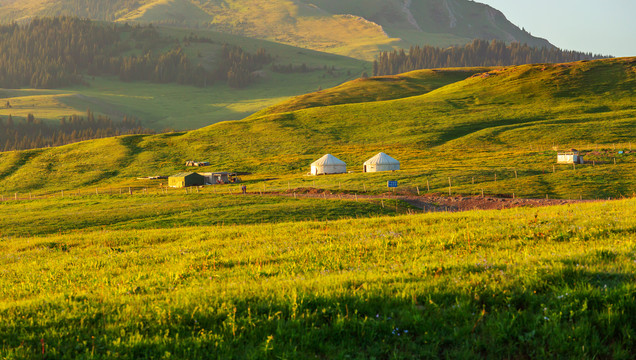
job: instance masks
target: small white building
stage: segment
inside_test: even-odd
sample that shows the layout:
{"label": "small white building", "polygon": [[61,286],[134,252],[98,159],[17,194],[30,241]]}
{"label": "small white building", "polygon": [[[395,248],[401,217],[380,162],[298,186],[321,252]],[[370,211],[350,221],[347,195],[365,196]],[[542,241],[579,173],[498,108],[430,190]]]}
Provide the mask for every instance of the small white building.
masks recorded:
{"label": "small white building", "polygon": [[364,162],[363,168],[363,172],[370,172],[391,171],[400,170],[400,162],[388,155],[383,152],[381,152]]}
{"label": "small white building", "polygon": [[558,152],[557,155],[557,163],[560,164],[582,164],[584,163],[583,156],[579,154],[579,152],[575,149],[570,150],[572,151],[566,151]]}
{"label": "small white building", "polygon": [[337,174],[342,173],[346,173],[347,171],[345,162],[341,160],[330,154],[327,154],[322,157],[311,164],[311,175]]}

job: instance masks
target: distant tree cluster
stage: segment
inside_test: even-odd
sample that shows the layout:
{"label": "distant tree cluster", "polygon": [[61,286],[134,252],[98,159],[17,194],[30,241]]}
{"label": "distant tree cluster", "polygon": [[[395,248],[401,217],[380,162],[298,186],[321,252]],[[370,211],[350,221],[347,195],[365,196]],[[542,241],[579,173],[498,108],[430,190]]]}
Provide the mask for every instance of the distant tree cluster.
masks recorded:
{"label": "distant tree cluster", "polygon": [[63,17],[59,18],[43,19],[35,18],[29,24],[22,26],[15,24],[0,26],[0,87],[11,88],[26,86],[37,88],[53,88],[82,82],[80,72],[82,68],[86,68],[96,55],[105,54],[108,49],[112,49],[118,40],[118,34],[110,28],[107,30],[86,20]]}
{"label": "distant tree cluster", "polygon": [[7,118],[0,117],[0,148],[4,151],[19,150],[63,145],[75,142],[86,140],[116,136],[126,134],[142,134],[154,133],[154,131],[142,127],[138,120],[125,117],[122,121],[115,121],[102,115],[96,116],[89,110],[85,117],[77,115],[62,118],[58,124],[44,122],[30,114],[24,119],[15,120],[10,114]]}
{"label": "distant tree cluster", "polygon": [[419,47],[411,47],[407,53],[403,50],[396,50],[389,52],[381,52],[377,60],[373,64],[373,75],[392,75],[419,69],[453,67],[490,66],[500,66],[517,65],[533,63],[556,63],[605,58],[604,56],[572,51],[566,51],[555,48],[534,48],[525,44],[515,43],[507,44],[502,41],[495,40],[491,41],[476,40],[464,46],[459,47],[441,48],[429,46]]}
{"label": "distant tree cluster", "polygon": [[[236,46],[223,44],[221,58],[215,71],[209,71],[199,65],[194,65],[179,46],[177,41],[162,37],[153,26],[105,25],[73,17],[57,17],[53,18],[35,18],[28,24],[22,26],[15,24],[0,26],[0,87],[11,88],[27,87],[40,88],[53,88],[85,83],[84,75],[95,76],[106,75],[117,76],[123,81],[147,81],[159,83],[175,83],[199,86],[207,86],[218,80],[225,81],[231,86],[238,88],[245,87],[254,80],[252,72],[271,62],[271,57],[264,49],[260,49],[253,55]],[[210,39],[191,35],[186,38],[187,42],[214,42]],[[142,55],[121,55],[134,50]]]}
{"label": "distant tree cluster", "polygon": [[258,49],[256,53],[253,54],[245,51],[240,47],[227,44],[223,44],[220,64],[215,72],[215,79],[227,81],[228,85],[235,88],[242,88],[250,84],[255,80],[254,71],[259,70],[265,65],[271,63],[272,59],[270,55],[262,48]]}

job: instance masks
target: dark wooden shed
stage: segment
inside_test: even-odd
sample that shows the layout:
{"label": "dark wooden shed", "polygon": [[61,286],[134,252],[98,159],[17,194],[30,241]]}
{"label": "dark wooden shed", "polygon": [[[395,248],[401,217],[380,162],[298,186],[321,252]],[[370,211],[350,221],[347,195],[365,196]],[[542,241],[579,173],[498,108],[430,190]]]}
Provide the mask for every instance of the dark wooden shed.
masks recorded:
{"label": "dark wooden shed", "polygon": [[185,173],[180,173],[173,175],[168,178],[168,185],[171,187],[179,188],[193,186],[197,186],[204,185],[205,177],[197,173],[191,172],[183,172]]}

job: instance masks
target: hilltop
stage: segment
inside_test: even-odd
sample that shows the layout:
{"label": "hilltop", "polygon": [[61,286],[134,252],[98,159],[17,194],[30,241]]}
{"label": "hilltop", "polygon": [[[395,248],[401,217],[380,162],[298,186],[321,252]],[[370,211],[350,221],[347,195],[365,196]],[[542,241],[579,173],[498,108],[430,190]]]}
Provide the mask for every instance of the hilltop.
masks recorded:
{"label": "hilltop", "polygon": [[73,15],[101,20],[125,22],[149,22],[195,28],[206,28],[249,37],[264,39],[300,47],[370,60],[381,50],[390,50],[396,48],[407,48],[412,45],[429,45],[442,47],[465,44],[474,39],[498,40],[524,43],[539,47],[553,47],[548,41],[533,36],[509,22],[501,12],[487,5],[466,0],[390,0],[320,1],[297,0],[290,1],[276,0],[264,2],[256,0],[146,0],[142,1],[124,0],[113,0],[96,2],[85,0],[55,0],[44,2],[32,0],[3,0],[0,4],[0,19],[23,21],[36,16]]}
{"label": "hilltop", "polygon": [[[317,107],[311,104],[312,98],[321,98],[321,93],[280,106],[240,121],[224,122],[190,132],[143,136],[127,136],[84,142],[56,148],[4,153],[0,155],[0,186],[6,191],[45,191],[130,182],[135,177],[184,171],[183,162],[189,159],[210,160],[216,170],[229,169],[253,174],[254,181],[276,174],[300,186],[308,180],[299,175],[306,173],[310,162],[329,151],[350,164],[358,164],[379,151],[389,152],[401,160],[405,170],[399,176],[405,184],[420,185],[430,179],[433,187],[443,189],[448,176],[456,177],[458,191],[475,192],[477,187],[493,191],[508,191],[526,195],[549,194],[553,196],[617,196],[635,192],[631,156],[621,160],[626,165],[614,168],[586,167],[575,173],[561,172],[547,176],[546,172],[552,170],[556,148],[583,147],[602,149],[617,143],[627,143],[635,139],[634,83],[636,76],[634,57],[553,65],[541,64],[492,69],[440,87],[440,73],[457,77],[457,71],[432,71],[416,72],[386,79],[412,78],[412,82],[420,82],[421,95],[403,86],[402,98],[396,93],[393,100],[365,101],[378,96],[377,78],[356,81],[347,85],[361,94],[351,98],[352,103]],[[354,173],[340,178],[351,188],[360,187],[366,176]],[[380,183],[391,173],[371,176]],[[491,177],[497,172],[500,181],[494,184]],[[519,180],[512,175],[515,168],[520,175]],[[463,78],[472,71],[464,69]],[[471,177],[477,185],[469,186]]]}

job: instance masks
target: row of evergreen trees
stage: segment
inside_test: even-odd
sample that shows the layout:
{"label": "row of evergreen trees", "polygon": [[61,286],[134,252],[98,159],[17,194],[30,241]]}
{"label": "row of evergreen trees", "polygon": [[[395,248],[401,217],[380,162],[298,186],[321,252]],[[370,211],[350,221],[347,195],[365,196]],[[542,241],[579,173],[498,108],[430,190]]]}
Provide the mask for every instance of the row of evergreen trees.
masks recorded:
{"label": "row of evergreen trees", "polygon": [[403,50],[396,50],[388,52],[381,52],[378,58],[373,62],[373,75],[392,75],[419,69],[453,67],[492,66],[499,66],[518,65],[532,63],[558,63],[603,58],[604,56],[572,51],[566,51],[555,48],[534,48],[525,44],[515,43],[507,44],[502,41],[495,40],[491,41],[475,40],[467,45],[447,48],[441,48],[429,46],[411,47],[408,53]]}
{"label": "row of evergreen trees", "polygon": [[0,148],[4,151],[19,150],[63,145],[75,142],[86,140],[116,136],[126,134],[145,134],[154,133],[153,130],[143,128],[138,120],[125,117],[122,121],[115,121],[102,115],[96,116],[89,110],[85,116],[74,115],[62,118],[57,124],[40,120],[29,114],[23,119],[15,119],[10,115],[5,118],[0,116]]}
{"label": "row of evergreen trees", "polygon": [[[271,56],[262,48],[253,55],[236,46],[223,45],[217,70],[210,71],[191,62],[179,45],[178,40],[163,38],[153,26],[105,25],[73,17],[58,17],[54,18],[36,18],[24,26],[15,24],[0,26],[0,87],[9,88],[29,87],[38,88],[55,88],[84,83],[83,75],[95,76],[104,75],[118,76],[122,81],[147,81],[161,83],[177,83],[206,87],[216,81],[226,81],[230,86],[240,88],[254,81],[253,72],[271,61]],[[202,42],[213,42],[206,38],[190,37],[187,41]],[[143,55],[121,55],[134,49],[139,50]],[[172,50],[161,50],[172,45]]]}

